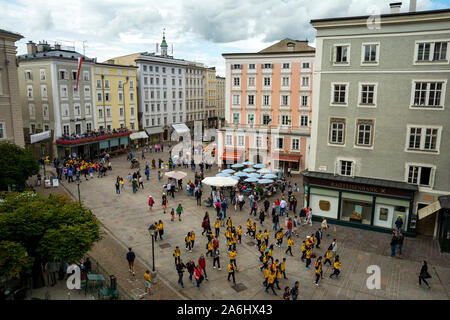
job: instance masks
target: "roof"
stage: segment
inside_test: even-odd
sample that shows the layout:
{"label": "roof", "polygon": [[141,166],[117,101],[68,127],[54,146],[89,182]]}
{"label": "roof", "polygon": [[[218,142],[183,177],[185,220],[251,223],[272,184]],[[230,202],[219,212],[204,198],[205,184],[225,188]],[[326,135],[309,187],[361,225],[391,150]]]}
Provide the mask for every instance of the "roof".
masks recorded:
{"label": "roof", "polygon": [[[445,9],[431,10],[425,11],[421,11],[407,12],[384,14],[380,15],[381,18],[392,17],[412,16],[419,15],[425,15],[423,14],[429,15],[443,13],[450,13],[450,8]],[[310,23],[324,22],[331,21],[343,21],[347,20],[366,19],[370,17],[369,15],[364,15],[366,16],[362,16],[340,17],[332,18],[316,19],[310,20]]]}
{"label": "roof", "polygon": [[136,69],[139,67],[131,65],[126,65],[111,63],[101,62],[103,63],[97,62],[95,62],[95,65],[100,65],[113,67],[117,67],[132,68]]}
{"label": "roof", "polygon": [[[257,55],[280,54],[285,54],[306,53],[315,53],[315,48],[308,45],[308,40],[295,40],[288,38],[286,38],[258,52],[254,53],[223,53],[222,56],[246,55]],[[289,50],[291,46],[294,46],[293,50]]]}
{"label": "roof", "polygon": [[372,178],[358,177],[352,177],[337,175],[330,173],[311,171],[306,170],[302,172],[302,175],[309,178],[326,179],[334,181],[341,182],[355,183],[373,186],[377,186],[389,188],[399,189],[413,191],[417,191],[419,186],[410,184],[403,182],[388,180]]}
{"label": "roof", "polygon": [[51,50],[42,52],[38,52],[34,54],[29,54],[19,55],[18,58],[20,60],[36,59],[53,58],[72,59],[76,60],[80,57],[83,57],[83,61],[86,62],[94,62],[94,59],[90,58],[87,57],[75,51],[61,50],[62,49],[58,50]]}
{"label": "roof", "polygon": [[4,34],[16,37],[19,39],[21,39],[24,37],[20,34],[16,33],[2,29],[0,29],[0,34]]}

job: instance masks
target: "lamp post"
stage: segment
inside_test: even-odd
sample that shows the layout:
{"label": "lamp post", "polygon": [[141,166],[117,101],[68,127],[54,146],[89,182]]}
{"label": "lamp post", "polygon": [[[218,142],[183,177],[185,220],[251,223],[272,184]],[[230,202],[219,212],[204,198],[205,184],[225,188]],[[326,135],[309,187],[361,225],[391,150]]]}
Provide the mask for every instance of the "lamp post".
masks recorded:
{"label": "lamp post", "polygon": [[76,180],[76,181],[78,192],[78,197],[79,205],[81,206],[80,190],[80,180],[78,174]]}
{"label": "lamp post", "polygon": [[152,239],[152,267],[151,278],[153,283],[156,283],[156,276],[157,276],[155,268],[154,248],[154,240],[156,235],[155,228],[156,230],[156,226],[153,223],[149,228],[148,230],[150,235]]}

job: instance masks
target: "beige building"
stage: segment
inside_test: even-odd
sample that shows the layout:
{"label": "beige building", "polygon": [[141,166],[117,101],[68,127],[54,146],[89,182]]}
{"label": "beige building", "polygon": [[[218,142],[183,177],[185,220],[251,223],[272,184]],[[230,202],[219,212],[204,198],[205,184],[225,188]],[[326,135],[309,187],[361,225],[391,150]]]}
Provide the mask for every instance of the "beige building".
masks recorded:
{"label": "beige building", "polygon": [[0,143],[7,142],[13,143],[24,148],[24,140],[22,114],[19,93],[19,88],[16,58],[16,49],[15,42],[23,38],[21,35],[0,29]]}
{"label": "beige building", "polygon": [[219,130],[225,123],[225,77],[217,76],[216,77],[216,112],[219,122],[218,120]]}
{"label": "beige building", "polygon": [[211,67],[206,69],[205,88],[205,117],[204,128],[217,128],[216,100],[216,71],[215,67]]}
{"label": "beige building", "polygon": [[191,62],[187,62],[185,77],[186,76],[185,94],[186,98],[186,124],[191,131],[191,134],[194,134],[194,121],[203,121],[205,118],[205,106],[204,85],[206,69],[204,64],[195,62]]}

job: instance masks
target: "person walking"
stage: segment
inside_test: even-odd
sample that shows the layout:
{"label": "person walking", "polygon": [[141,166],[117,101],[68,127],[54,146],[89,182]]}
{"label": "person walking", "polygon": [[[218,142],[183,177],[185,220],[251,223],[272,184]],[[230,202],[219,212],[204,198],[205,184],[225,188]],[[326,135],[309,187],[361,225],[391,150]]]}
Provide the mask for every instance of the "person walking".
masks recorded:
{"label": "person walking", "polygon": [[312,226],[312,208],[308,208],[307,213],[307,217],[306,224],[310,224],[308,225]]}
{"label": "person walking", "polygon": [[159,220],[158,225],[158,231],[160,239],[161,240],[163,240],[162,236],[164,233],[164,225],[162,221],[163,220]]}
{"label": "person walking", "polygon": [[331,245],[332,247],[333,258],[335,258],[337,254],[338,244],[338,240],[336,239],[334,239]]}
{"label": "person walking", "polygon": [[271,270],[269,275],[268,275],[266,287],[265,292],[268,293],[268,289],[271,288],[274,295],[277,295],[274,288],[274,284],[276,277],[276,272],[273,270]]}
{"label": "person walking", "polygon": [[324,265],[328,263],[331,267],[332,263],[331,264],[332,251],[332,247],[330,244],[330,246],[326,252],[325,257],[325,262],[322,264]]}
{"label": "person walking", "polygon": [[324,278],[322,276],[322,256],[318,256],[320,257],[316,260],[315,267],[315,274],[316,276],[315,285],[318,286],[318,281],[319,283],[320,278]]}
{"label": "person walking", "polygon": [[277,231],[279,219],[279,217],[277,213],[275,213],[272,219],[273,221],[273,229],[276,233]]}
{"label": "person walking", "polygon": [[292,249],[292,247],[294,243],[294,241],[291,236],[289,236],[287,241],[288,247],[285,252],[287,255],[288,251],[292,257],[293,256]]}
{"label": "person walking", "polygon": [[182,262],[181,258],[179,262],[176,266],[177,272],[179,277],[178,279],[178,283],[184,288],[183,278],[184,270],[186,267],[186,265]]}
{"label": "person walking", "polygon": [[403,221],[402,217],[403,216],[399,215],[398,214],[397,219],[395,222],[396,228],[397,230],[395,231],[400,232],[402,231]]}
{"label": "person walking", "polygon": [[192,252],[191,247],[191,236],[189,231],[185,238],[185,246],[186,250]]}
{"label": "person walking", "polygon": [[150,171],[148,167],[145,169],[145,171],[146,179],[149,180]]}
{"label": "person walking", "polygon": [[175,264],[176,266],[178,262],[179,264],[180,258],[180,250],[178,246],[176,246],[175,250],[173,252],[173,256],[175,260]]}
{"label": "person walking", "polygon": [[220,252],[218,248],[217,248],[212,252],[213,260],[213,267],[215,270],[216,266],[216,262],[219,271],[221,270],[220,263]]}
{"label": "person walking", "polygon": [[284,279],[289,279],[286,276],[285,269],[286,271],[286,258],[283,258],[282,262],[279,265],[280,274],[282,274]]}
{"label": "person walking", "polygon": [[133,252],[131,247],[130,246],[129,250],[126,255],[126,260],[128,261],[129,269],[129,273],[130,271],[133,275],[134,277],[135,273],[134,263],[135,257],[136,257],[134,252]]}
{"label": "person walking", "polygon": [[189,274],[189,279],[193,284],[193,277],[195,269],[195,264],[192,259],[186,264],[186,268]]}
{"label": "person walking", "polygon": [[287,286],[284,288],[283,299],[284,300],[290,300],[291,296],[290,290],[289,286]]}
{"label": "person walking", "polygon": [[402,258],[402,248],[404,240],[404,236],[402,232],[400,232],[398,236],[397,242],[397,246],[399,254],[399,258]]}
{"label": "person walking", "polygon": [[270,232],[266,230],[265,230],[264,233],[264,241],[267,248],[268,245],[269,238]]}
{"label": "person walking", "polygon": [[139,186],[137,187],[144,189],[143,181],[143,177],[141,176],[140,175],[138,180],[139,182]]}
{"label": "person walking", "polygon": [[152,196],[150,194],[148,201],[149,211],[152,211],[152,208],[154,204],[154,200]]}
{"label": "person walking", "polygon": [[263,225],[263,223],[265,219],[265,213],[263,209],[261,209],[259,215],[260,224]]}
{"label": "person walking", "polygon": [[151,292],[151,282],[150,271],[148,270],[147,269],[144,275],[145,287],[145,294],[148,294],[153,295],[153,292]]}
{"label": "person walking", "polygon": [[396,231],[394,232],[393,232],[390,244],[391,252],[390,258],[391,256],[391,258],[395,256],[395,254],[398,242],[397,231]]}
{"label": "person walking", "polygon": [[194,231],[191,231],[190,233],[190,237],[191,249],[195,248],[194,247],[195,241],[195,235]]}
{"label": "person walking", "polygon": [[309,269],[309,266],[311,263],[312,248],[308,247],[306,249],[306,255],[305,253],[306,261],[306,268]]}
{"label": "person walking", "polygon": [[235,265],[230,259],[230,263],[228,265],[228,272],[229,270],[228,277],[228,281],[230,281],[230,277],[234,278],[233,279],[233,284],[236,285],[235,278],[235,271],[237,270]]}
{"label": "person walking", "polygon": [[287,230],[287,234],[289,237],[292,236],[293,225],[292,218],[289,218],[286,225],[288,232]]}
{"label": "person walking", "polygon": [[198,187],[195,193],[195,196],[197,201],[197,205],[200,206],[201,206],[201,202],[202,192],[201,188]]}
{"label": "person walking", "polygon": [[118,181],[117,180],[115,184],[116,194],[119,195],[120,195],[120,182]]}
{"label": "person walking", "polygon": [[181,216],[183,209],[181,205],[181,204],[180,202],[176,210],[178,215],[179,221],[181,221]]}
{"label": "person walking", "polygon": [[256,216],[258,207],[258,203],[257,200],[253,200],[252,202],[251,200],[251,210],[249,215],[251,216],[252,214],[253,212],[255,217]]}
{"label": "person walking", "polygon": [[[327,231],[329,227],[327,223],[327,221],[325,217],[323,217],[321,224],[321,225],[322,232],[326,233],[324,232]],[[328,232],[326,235],[329,236]]]}
{"label": "person walking", "polygon": [[422,266],[419,275],[419,285],[423,284],[422,283],[422,280],[427,286],[429,290],[431,288],[427,281],[424,279],[428,279],[432,277],[431,276],[428,272],[428,268],[427,263],[425,260],[422,260]]}
{"label": "person walking", "polygon": [[329,276],[331,279],[334,274],[337,278],[340,273],[340,268],[342,265],[339,260],[339,256],[338,254],[335,258],[333,266],[333,273]]}
{"label": "person walking", "polygon": [[167,203],[168,205],[167,197],[165,193],[163,193],[162,196],[162,205],[164,214],[166,213]]}
{"label": "person walking", "polygon": [[233,263],[236,268],[237,271],[237,262],[236,264],[237,253],[235,249],[234,248],[230,251],[229,255],[230,261],[230,263]]}
{"label": "person walking", "polygon": [[208,282],[208,277],[206,271],[206,262],[205,258],[203,254],[202,253],[198,261],[198,265],[202,270],[203,274],[204,272],[205,278]]}
{"label": "person walking", "polygon": [[316,240],[317,240],[316,244],[316,248],[320,249],[320,245],[322,237],[322,233],[320,228],[316,231],[315,236]]}
{"label": "person walking", "polygon": [[214,224],[215,231],[215,235],[218,236],[219,236],[220,228],[220,222],[219,218],[217,218]]}
{"label": "person walking", "polygon": [[202,268],[198,265],[197,265],[194,270],[194,276],[196,280],[197,284],[198,291],[199,289],[200,291],[200,285],[204,278],[203,274],[202,273]]}
{"label": "person walking", "polygon": [[291,292],[292,300],[297,300],[299,293],[299,281],[296,281],[294,285],[291,289]]}

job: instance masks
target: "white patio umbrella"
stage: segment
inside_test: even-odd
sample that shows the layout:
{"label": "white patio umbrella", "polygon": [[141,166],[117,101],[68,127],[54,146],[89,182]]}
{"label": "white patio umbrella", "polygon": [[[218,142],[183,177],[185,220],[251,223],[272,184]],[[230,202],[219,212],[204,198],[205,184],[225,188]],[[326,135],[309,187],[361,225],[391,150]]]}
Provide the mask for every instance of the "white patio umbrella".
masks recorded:
{"label": "white patio umbrella", "polygon": [[240,171],[240,172],[235,173],[234,176],[241,177],[248,177],[249,174],[245,172]]}
{"label": "white patio umbrella", "polygon": [[226,173],[231,174],[235,173],[235,170],[231,169],[225,169],[220,172],[222,173]]}
{"label": "white patio umbrella", "polygon": [[245,166],[242,164],[234,164],[230,166],[232,167],[230,168],[241,168]]}
{"label": "white patio umbrella", "polygon": [[239,181],[230,177],[208,177],[202,180],[203,185],[204,184],[217,187],[224,187],[235,186],[238,182]]}
{"label": "white patio umbrella", "polygon": [[248,176],[250,178],[258,178],[258,179],[260,178],[260,174],[258,173],[252,172],[254,173],[249,173]]}
{"label": "white patio umbrella", "polygon": [[273,172],[271,171],[273,170],[264,168],[256,171],[259,173],[262,174],[268,174]]}
{"label": "white patio umbrella", "polygon": [[258,184],[267,184],[275,182],[271,179],[260,179],[258,182]]}
{"label": "white patio umbrella", "polygon": [[277,175],[273,174],[267,174],[263,175],[263,178],[266,179],[276,179],[277,177]]}
{"label": "white patio umbrella", "polygon": [[245,161],[247,162],[243,162],[242,164],[248,166],[253,166],[253,163],[249,161]]}
{"label": "white patio umbrella", "polygon": [[240,181],[240,177],[236,176],[231,176],[229,177],[238,181]]}
{"label": "white patio umbrella", "polygon": [[174,179],[179,180],[185,178],[187,175],[187,173],[180,171],[170,171],[165,173],[165,176],[167,176]]}
{"label": "white patio umbrella", "polygon": [[222,172],[221,172],[217,174],[216,173],[216,177],[230,177],[230,174]]}
{"label": "white patio umbrella", "polygon": [[264,164],[260,164],[262,163],[253,165],[253,168],[260,169],[264,168],[267,166]]}
{"label": "white patio umbrella", "polygon": [[247,168],[242,171],[246,172],[255,172],[256,170],[252,168]]}
{"label": "white patio umbrella", "polygon": [[260,180],[256,178],[248,178],[244,180],[244,182],[255,183],[253,182],[257,182]]}

